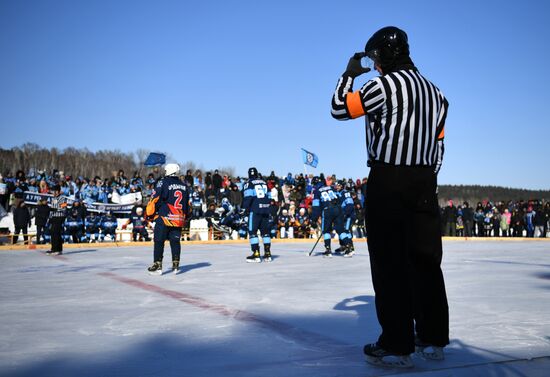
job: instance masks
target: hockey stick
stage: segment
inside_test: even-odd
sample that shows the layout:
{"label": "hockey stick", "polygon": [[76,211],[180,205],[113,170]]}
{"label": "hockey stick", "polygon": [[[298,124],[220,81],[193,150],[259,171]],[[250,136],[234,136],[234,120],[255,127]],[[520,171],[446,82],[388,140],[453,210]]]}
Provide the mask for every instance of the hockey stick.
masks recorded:
{"label": "hockey stick", "polygon": [[317,239],[313,247],[309,253],[308,256],[311,256],[313,251],[323,235],[322,231],[320,235]]}

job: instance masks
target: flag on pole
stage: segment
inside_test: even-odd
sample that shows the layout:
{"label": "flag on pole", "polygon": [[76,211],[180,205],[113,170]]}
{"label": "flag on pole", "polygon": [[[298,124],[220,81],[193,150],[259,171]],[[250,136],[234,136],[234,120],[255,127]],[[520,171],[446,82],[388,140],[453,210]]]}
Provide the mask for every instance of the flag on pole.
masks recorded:
{"label": "flag on pole", "polygon": [[301,150],[302,150],[303,163],[311,166],[314,168],[316,168],[318,163],[318,157],[313,153],[306,150],[302,148]]}
{"label": "flag on pole", "polygon": [[163,154],[159,153],[151,152],[144,163],[145,166],[155,166],[162,165],[166,163],[166,156]]}

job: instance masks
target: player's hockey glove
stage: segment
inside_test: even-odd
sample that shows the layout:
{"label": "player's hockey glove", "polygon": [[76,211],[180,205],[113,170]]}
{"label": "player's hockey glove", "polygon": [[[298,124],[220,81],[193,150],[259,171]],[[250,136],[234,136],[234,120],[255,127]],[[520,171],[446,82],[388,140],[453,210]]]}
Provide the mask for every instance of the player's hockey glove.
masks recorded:
{"label": "player's hockey glove", "polygon": [[371,69],[367,67],[363,67],[361,64],[361,59],[365,56],[364,53],[355,53],[350,59],[347,66],[346,70],[344,73],[345,76],[349,76],[353,78],[354,78],[362,74],[369,72]]}

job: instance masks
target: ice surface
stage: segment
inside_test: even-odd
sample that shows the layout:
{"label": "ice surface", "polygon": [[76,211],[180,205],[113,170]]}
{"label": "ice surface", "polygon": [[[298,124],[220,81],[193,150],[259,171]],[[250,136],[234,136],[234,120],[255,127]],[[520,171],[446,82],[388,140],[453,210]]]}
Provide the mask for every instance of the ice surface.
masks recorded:
{"label": "ice surface", "polygon": [[[247,264],[244,259],[249,253],[249,245],[232,243],[217,245],[183,245],[181,274],[152,276],[145,272],[152,259],[152,246],[109,248],[66,249],[64,256],[47,256],[40,250],[0,251],[0,376],[372,376],[403,375],[418,376],[550,376],[550,242],[523,241],[519,242],[445,241],[443,266],[450,306],[451,344],[447,347],[445,361],[426,361],[414,356],[415,369],[405,371],[376,368],[365,363],[362,354],[362,345],[376,340],[379,330],[375,312],[366,243],[357,240],[354,258],[307,256],[312,243],[273,243],[273,263]],[[165,270],[172,264],[168,244],[165,254]]]}

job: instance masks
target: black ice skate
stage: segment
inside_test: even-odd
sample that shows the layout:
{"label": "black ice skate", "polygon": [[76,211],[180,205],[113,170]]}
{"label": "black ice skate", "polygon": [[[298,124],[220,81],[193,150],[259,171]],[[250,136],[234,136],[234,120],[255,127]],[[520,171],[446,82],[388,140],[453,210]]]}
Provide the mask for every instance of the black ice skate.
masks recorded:
{"label": "black ice skate", "polygon": [[383,349],[376,343],[372,344],[368,344],[364,346],[364,352],[366,360],[369,363],[378,366],[396,368],[410,368],[414,366],[411,359],[409,355],[400,355],[392,353]]}
{"label": "black ice skate", "polygon": [[264,248],[264,255],[263,260],[266,262],[271,262],[272,260],[272,256],[270,250],[270,245],[265,245]]}
{"label": "black ice skate", "polygon": [[156,261],[148,268],[148,272],[153,275],[162,275],[162,262],[158,261]]}
{"label": "black ice skate", "polygon": [[327,257],[330,258],[332,257],[332,253],[330,247],[325,247],[325,252],[323,253],[323,257]]}
{"label": "black ice skate", "polygon": [[443,360],[444,356],[443,347],[435,346],[428,343],[422,342],[416,335],[415,340],[415,353],[423,358],[430,360]]}
{"label": "black ice skate", "polygon": [[172,262],[172,273],[174,274],[178,274],[179,270],[179,260],[176,260]]}
{"label": "black ice skate", "polygon": [[261,261],[260,252],[258,251],[254,251],[252,255],[247,257],[246,259],[247,263],[260,263]]}
{"label": "black ice skate", "polygon": [[335,248],[334,254],[339,255],[341,254],[346,250],[341,246],[339,247],[336,249]]}
{"label": "black ice skate", "polygon": [[348,245],[346,248],[346,249],[343,256],[347,258],[351,258],[353,256],[354,252],[353,247],[352,249],[351,245]]}

